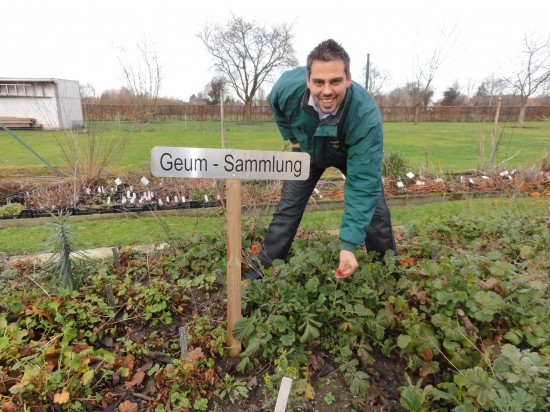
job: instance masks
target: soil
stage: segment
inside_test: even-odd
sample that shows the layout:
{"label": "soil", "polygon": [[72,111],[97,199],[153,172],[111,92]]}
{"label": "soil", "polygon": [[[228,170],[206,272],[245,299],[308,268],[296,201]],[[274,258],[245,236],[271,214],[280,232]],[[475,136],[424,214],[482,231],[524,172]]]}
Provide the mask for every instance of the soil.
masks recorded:
{"label": "soil", "polygon": [[[348,391],[343,375],[339,372],[338,367],[327,354],[320,350],[314,350],[309,358],[311,369],[310,383],[313,389],[312,397],[305,397],[293,403],[293,411],[313,412],[356,411],[374,412],[405,411],[399,404],[400,388],[406,385],[404,377],[406,367],[398,357],[387,357],[375,349],[372,353],[372,364],[364,370],[370,375],[370,386],[365,399],[354,398]],[[208,409],[229,412],[272,412],[276,403],[275,395],[266,391],[263,374],[266,367],[254,370],[255,374],[243,376],[236,371],[237,359],[230,358],[223,363],[217,365],[219,377],[230,374],[241,380],[247,381],[250,391],[246,399],[241,399],[239,403],[231,404],[227,399],[222,403],[217,399],[219,409]],[[124,403],[137,405],[137,411],[148,411],[170,389],[155,379],[147,376],[139,385],[129,387],[128,382],[121,379],[119,383],[114,382],[111,388],[105,391],[106,406],[103,411],[116,411]],[[126,322],[125,338],[141,345],[153,334],[159,335],[160,339],[177,333],[177,325],[186,320],[180,319],[173,324],[153,327],[149,324],[139,320]],[[226,292],[222,287],[215,293],[203,296],[199,291],[194,298],[199,312],[207,310],[212,319],[219,319],[222,323],[225,316],[226,307],[223,298]],[[146,372],[154,362],[164,364],[171,363],[174,359],[160,356],[153,351],[131,359],[134,369]],[[108,348],[112,346],[119,336],[110,337],[101,335],[99,345]],[[191,345],[188,350],[192,351],[196,348]]]}

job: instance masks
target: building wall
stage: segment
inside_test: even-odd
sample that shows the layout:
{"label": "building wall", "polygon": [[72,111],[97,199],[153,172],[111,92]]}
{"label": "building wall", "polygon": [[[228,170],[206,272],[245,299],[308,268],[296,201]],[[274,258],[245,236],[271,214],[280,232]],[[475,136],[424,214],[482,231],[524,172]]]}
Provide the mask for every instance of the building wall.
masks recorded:
{"label": "building wall", "polygon": [[63,129],[78,129],[84,126],[82,105],[81,103],[79,83],[76,81],[62,80],[58,80],[56,84],[57,88],[57,98],[59,118],[59,127]]}
{"label": "building wall", "polygon": [[37,120],[36,124],[44,129],[62,129],[81,128],[84,122],[79,87],[79,83],[75,81],[55,79],[47,80],[17,79],[0,79],[0,117],[12,117],[33,118]]}

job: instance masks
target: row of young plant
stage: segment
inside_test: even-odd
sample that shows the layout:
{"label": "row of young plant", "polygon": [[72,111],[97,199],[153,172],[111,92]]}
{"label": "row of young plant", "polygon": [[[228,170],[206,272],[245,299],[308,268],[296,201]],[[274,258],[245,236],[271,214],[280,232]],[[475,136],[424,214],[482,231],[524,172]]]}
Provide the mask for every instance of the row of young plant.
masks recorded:
{"label": "row of young plant", "polygon": [[[123,251],[120,263],[104,262],[72,270],[78,286],[72,294],[62,287],[56,289],[48,276],[63,273],[59,267],[41,272],[29,264],[3,271],[0,286],[0,408],[6,411],[56,404],[66,410],[100,410],[114,403],[121,391],[138,392],[152,410],[180,409],[214,410],[225,402],[244,402],[250,389],[238,374],[263,374],[265,385],[261,399],[265,408],[273,404],[281,377],[291,375],[296,382],[291,402],[294,408],[305,408],[313,390],[308,355],[320,350],[339,367],[352,395],[363,401],[371,383],[367,369],[374,364],[373,351],[406,361],[408,385],[403,386],[400,406],[411,411],[542,411],[550,408],[549,377],[550,298],[547,284],[550,259],[548,218],[509,217],[489,220],[445,218],[424,227],[410,227],[397,257],[387,255],[382,263],[359,251],[360,270],[350,278],[336,281],[334,274],[339,252],[337,239],[319,232],[296,240],[288,264],[277,260],[261,282],[252,282],[243,289],[243,319],[234,327],[234,334],[244,345],[235,373],[225,374],[220,365],[227,359],[224,296],[225,243],[223,235],[197,235],[174,242],[170,253],[154,257]],[[251,260],[264,233],[251,223],[242,236],[246,256]],[[178,328],[187,326],[189,353],[183,353]],[[109,302],[107,289],[113,290],[113,301]]]}

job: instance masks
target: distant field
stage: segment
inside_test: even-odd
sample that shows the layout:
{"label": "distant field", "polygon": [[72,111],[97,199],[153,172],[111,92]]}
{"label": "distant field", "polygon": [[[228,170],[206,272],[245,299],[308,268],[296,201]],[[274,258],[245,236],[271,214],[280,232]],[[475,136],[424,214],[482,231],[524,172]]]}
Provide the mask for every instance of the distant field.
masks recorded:
{"label": "distant field", "polygon": [[[489,154],[493,123],[483,123],[389,123],[385,123],[385,152],[400,154],[419,170],[426,172],[463,172],[476,168],[480,141],[484,147],[484,165]],[[150,169],[150,151],[153,146],[169,146],[217,148],[221,147],[221,130],[219,122],[174,121],[135,126],[129,123],[105,122],[93,126],[97,140],[127,138],[126,150],[114,166],[118,171],[145,171]],[[521,167],[539,162],[550,150],[550,122],[529,122],[524,129],[515,128],[515,123],[500,123],[498,131],[500,142],[497,163],[505,161],[503,168]],[[229,148],[257,150],[282,150],[284,143],[274,123],[266,122],[249,125],[233,122],[225,122],[225,137]],[[50,170],[5,131],[0,130],[0,176],[27,174],[51,174]],[[49,162],[56,166],[63,166],[65,162],[56,139],[64,140],[70,132],[32,131],[14,131],[18,136]],[[78,131],[75,136],[83,141],[88,138],[88,133]]]}

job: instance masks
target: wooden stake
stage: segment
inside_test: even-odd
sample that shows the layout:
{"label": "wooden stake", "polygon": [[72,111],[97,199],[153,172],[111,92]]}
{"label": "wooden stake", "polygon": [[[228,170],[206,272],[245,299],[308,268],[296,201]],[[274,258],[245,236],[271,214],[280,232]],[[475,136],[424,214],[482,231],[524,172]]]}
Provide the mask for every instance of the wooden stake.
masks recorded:
{"label": "wooden stake", "polygon": [[182,358],[186,356],[187,356],[188,352],[187,333],[187,331],[186,326],[183,326],[179,328],[179,338],[181,354],[180,357]]}
{"label": "wooden stake", "polygon": [[107,296],[107,301],[110,307],[114,308],[116,305],[116,304],[113,291],[112,284],[108,283],[105,287],[106,292]]}
{"label": "wooden stake", "polygon": [[111,247],[112,251],[114,263],[117,270],[120,270],[121,268],[120,256],[118,252],[118,248],[114,247]]}
{"label": "wooden stake", "polygon": [[241,236],[241,191],[239,179],[226,179],[226,199],[227,203],[226,212],[227,238],[227,278],[228,344],[230,348],[230,355],[234,357],[240,353],[241,347],[241,342],[235,339],[232,334],[234,324],[241,319],[241,251],[242,247]]}
{"label": "wooden stake", "polygon": [[499,96],[495,115],[493,132],[491,142],[491,151],[487,167],[487,170],[491,171],[494,166],[494,160],[496,153],[498,149],[497,138],[498,125],[500,109],[501,105],[501,97]]}

